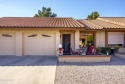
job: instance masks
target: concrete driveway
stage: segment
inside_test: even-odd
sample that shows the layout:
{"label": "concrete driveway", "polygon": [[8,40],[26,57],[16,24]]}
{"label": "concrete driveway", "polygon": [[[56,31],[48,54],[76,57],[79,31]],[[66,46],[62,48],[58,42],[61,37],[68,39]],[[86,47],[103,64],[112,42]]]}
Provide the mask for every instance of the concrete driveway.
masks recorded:
{"label": "concrete driveway", "polygon": [[57,59],[56,57],[42,56],[24,56],[20,57],[14,56],[0,56],[0,84],[54,84],[56,68],[57,63]]}
{"label": "concrete driveway", "polygon": [[57,57],[55,56],[0,56],[0,66],[36,66],[51,65],[56,65],[57,63]]}

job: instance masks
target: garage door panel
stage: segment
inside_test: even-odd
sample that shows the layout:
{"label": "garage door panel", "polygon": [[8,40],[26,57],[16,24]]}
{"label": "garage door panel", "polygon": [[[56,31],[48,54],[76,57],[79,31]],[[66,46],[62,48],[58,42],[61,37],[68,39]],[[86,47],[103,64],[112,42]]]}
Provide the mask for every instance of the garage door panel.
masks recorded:
{"label": "garage door panel", "polygon": [[28,37],[29,35],[33,35],[31,34],[24,34],[24,55],[55,55],[55,34],[37,34],[37,36],[33,37]]}
{"label": "garage door panel", "polygon": [[15,43],[15,34],[11,33],[2,33],[0,36],[0,55],[15,55],[15,45],[14,47]]}
{"label": "garage door panel", "polygon": [[[43,39],[42,44],[43,44],[42,47],[42,51],[43,55],[46,54],[51,55],[55,55],[55,34],[47,34],[47,36],[43,36],[42,39]],[[45,35],[46,35],[46,34],[45,33]]]}

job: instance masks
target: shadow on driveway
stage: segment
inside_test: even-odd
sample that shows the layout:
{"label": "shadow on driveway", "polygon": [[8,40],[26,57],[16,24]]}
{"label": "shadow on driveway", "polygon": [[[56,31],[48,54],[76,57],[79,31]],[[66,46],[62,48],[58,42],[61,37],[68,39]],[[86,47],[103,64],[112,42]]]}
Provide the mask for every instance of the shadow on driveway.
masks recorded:
{"label": "shadow on driveway", "polygon": [[0,66],[53,66],[57,65],[57,57],[55,56],[0,56]]}

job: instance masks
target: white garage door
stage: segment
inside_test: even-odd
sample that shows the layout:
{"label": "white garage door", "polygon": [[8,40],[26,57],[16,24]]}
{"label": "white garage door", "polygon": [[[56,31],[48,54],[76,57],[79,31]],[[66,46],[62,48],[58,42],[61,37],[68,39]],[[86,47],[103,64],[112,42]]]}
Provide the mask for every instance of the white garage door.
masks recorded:
{"label": "white garage door", "polygon": [[15,45],[14,47],[15,43],[15,34],[11,33],[0,33],[0,55],[15,55]]}
{"label": "white garage door", "polygon": [[123,32],[109,32],[108,35],[108,44],[124,44],[124,35],[125,33]]}
{"label": "white garage door", "polygon": [[55,46],[56,48],[55,43],[55,34],[24,34],[24,55],[55,55],[55,49],[56,51]]}

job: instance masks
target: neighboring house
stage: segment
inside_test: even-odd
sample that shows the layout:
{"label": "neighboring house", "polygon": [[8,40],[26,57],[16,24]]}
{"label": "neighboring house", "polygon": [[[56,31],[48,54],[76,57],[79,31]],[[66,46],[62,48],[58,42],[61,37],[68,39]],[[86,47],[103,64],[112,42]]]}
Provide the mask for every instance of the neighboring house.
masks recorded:
{"label": "neighboring house", "polygon": [[69,47],[70,45],[73,50],[77,49],[81,46],[86,45],[90,42],[94,44],[94,46],[98,47],[113,46],[117,45],[122,46],[125,44],[125,18],[120,17],[119,19],[118,17],[112,18],[114,17],[110,18],[99,18],[95,20],[76,20],[72,18],[63,18],[43,17],[38,17],[40,18],[32,17],[3,17],[5,18],[0,18],[0,55],[13,55],[17,56],[34,55],[49,55],[53,56],[58,55],[58,51],[57,51],[59,43],[60,44],[62,44],[64,49],[64,53],[68,53],[70,52]]}

